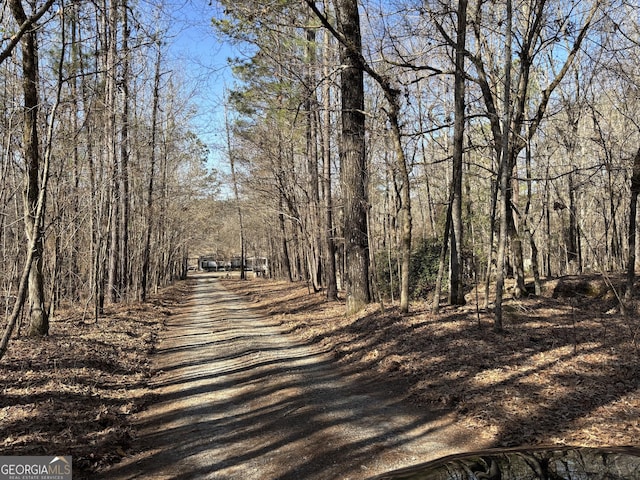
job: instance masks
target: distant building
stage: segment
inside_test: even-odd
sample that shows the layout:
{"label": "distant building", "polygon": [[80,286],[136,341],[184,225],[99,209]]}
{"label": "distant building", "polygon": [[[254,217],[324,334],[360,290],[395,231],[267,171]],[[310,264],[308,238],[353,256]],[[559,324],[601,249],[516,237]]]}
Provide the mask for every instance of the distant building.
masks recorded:
{"label": "distant building", "polygon": [[230,265],[232,270],[239,270],[241,269],[242,261],[241,257],[239,256],[235,257],[232,257],[230,261]]}
{"label": "distant building", "polygon": [[199,257],[198,265],[200,270],[209,272],[212,271],[218,271],[218,261],[214,255],[203,256]]}
{"label": "distant building", "polygon": [[265,257],[251,257],[246,259],[246,269],[256,273],[256,275],[267,275],[269,270],[268,259]]}
{"label": "distant building", "polygon": [[[206,255],[198,257],[198,270],[208,272],[217,271],[241,270],[242,261],[240,256],[235,256],[228,260],[223,259],[216,255]],[[268,275],[269,271],[269,263],[267,257],[254,257],[245,258],[244,270],[255,272],[257,276]]]}

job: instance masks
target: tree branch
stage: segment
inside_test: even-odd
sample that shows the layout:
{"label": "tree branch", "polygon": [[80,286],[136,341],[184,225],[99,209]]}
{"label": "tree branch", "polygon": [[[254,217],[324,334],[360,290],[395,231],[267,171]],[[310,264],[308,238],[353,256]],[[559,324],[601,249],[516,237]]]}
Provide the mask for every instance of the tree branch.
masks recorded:
{"label": "tree branch", "polygon": [[592,8],[567,58],[560,71],[546,89],[542,93],[542,98],[535,116],[532,120],[529,130],[528,138],[533,138],[545,114],[548,103],[553,92],[563,79],[570,67],[581,46],[583,41],[587,34],[600,3],[599,1],[594,1]]}
{"label": "tree branch", "polygon": [[21,39],[31,28],[49,9],[56,0],[47,0],[45,4],[32,16],[24,19],[17,33],[11,37],[9,43],[1,53],[0,51],[0,64],[1,64],[12,55],[12,51],[17,45]]}

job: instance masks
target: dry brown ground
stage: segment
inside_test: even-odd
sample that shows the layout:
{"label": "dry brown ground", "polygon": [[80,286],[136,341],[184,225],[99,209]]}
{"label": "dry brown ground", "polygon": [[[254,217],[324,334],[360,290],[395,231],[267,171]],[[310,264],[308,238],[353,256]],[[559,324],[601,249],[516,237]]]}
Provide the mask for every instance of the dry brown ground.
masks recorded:
{"label": "dry brown ground", "polygon": [[[413,304],[410,315],[401,316],[395,307],[372,305],[359,316],[345,318],[343,302],[326,302],[321,293],[310,294],[305,285],[256,279],[251,281],[224,280],[225,285],[306,338],[329,349],[345,364],[358,364],[380,379],[402,379],[407,388],[399,394],[420,405],[446,406],[457,412],[459,421],[495,445],[568,444],[591,446],[637,444],[640,437],[640,337],[640,322],[635,314],[625,317],[617,313],[615,297],[600,278],[565,279],[548,283],[544,297],[507,301],[504,333],[498,335],[491,330],[491,317],[472,306],[444,309],[435,317],[424,304]],[[147,383],[151,372],[149,360],[157,334],[175,304],[183,302],[190,290],[188,281],[167,290],[147,304],[112,308],[96,323],[85,320],[80,311],[66,310],[52,320],[51,335],[44,340],[16,339],[0,366],[0,455],[73,455],[75,478],[90,478],[91,472],[126,455],[133,435],[128,419],[151,400]]]}
{"label": "dry brown ground", "polygon": [[640,321],[637,315],[623,316],[618,313],[615,292],[606,286],[610,280],[596,277],[572,277],[547,282],[542,297],[506,301],[504,334],[493,333],[491,314],[477,311],[474,293],[467,299],[474,304],[461,308],[444,307],[439,315],[432,315],[426,304],[413,304],[409,315],[400,315],[398,308],[372,305],[360,315],[346,319],[342,303],[326,303],[321,293],[310,294],[306,286],[256,280],[251,282],[225,281],[227,287],[246,296],[310,340],[328,346],[343,363],[359,363],[372,373],[387,378],[401,378],[408,381],[407,397],[412,401],[424,405],[443,404],[457,411],[460,422],[497,446],[532,445],[638,445],[640,437]]}
{"label": "dry brown ground", "polygon": [[42,340],[19,337],[12,341],[6,354],[0,363],[0,455],[73,455],[74,478],[91,478],[92,472],[107,464],[119,461],[126,453],[133,438],[129,418],[149,401],[150,393],[147,383],[151,373],[150,360],[158,333],[173,304],[180,302],[189,294],[190,285],[184,282],[164,291],[147,303],[114,307],[109,307],[97,323],[87,319],[85,310],[70,308],[63,310],[51,320],[50,335]]}

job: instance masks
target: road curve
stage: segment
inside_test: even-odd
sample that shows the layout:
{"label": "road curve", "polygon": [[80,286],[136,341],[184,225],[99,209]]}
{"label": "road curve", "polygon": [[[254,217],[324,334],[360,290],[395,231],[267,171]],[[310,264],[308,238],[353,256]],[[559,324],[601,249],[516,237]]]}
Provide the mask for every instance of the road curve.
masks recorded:
{"label": "road curve", "polygon": [[363,384],[356,373],[337,368],[330,354],[303,342],[272,318],[254,310],[242,299],[226,290],[213,275],[200,275],[189,302],[170,317],[157,348],[153,386],[157,395],[156,401],[137,417],[137,448],[140,452],[103,472],[101,478],[110,480],[151,479],[299,480],[334,479],[364,479],[377,474],[449,454],[482,447],[468,433],[456,428],[454,416],[437,414],[408,405],[385,393],[383,384]]}

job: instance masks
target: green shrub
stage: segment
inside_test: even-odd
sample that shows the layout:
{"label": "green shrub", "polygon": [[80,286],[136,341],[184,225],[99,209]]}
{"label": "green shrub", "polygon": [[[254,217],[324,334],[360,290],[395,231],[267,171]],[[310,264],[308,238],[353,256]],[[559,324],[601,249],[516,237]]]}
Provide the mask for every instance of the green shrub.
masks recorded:
{"label": "green shrub", "polygon": [[[412,252],[411,259],[410,284],[410,298],[415,299],[424,299],[434,288],[438,270],[439,257],[441,245],[438,239],[422,239],[417,241]],[[393,251],[389,259],[389,252],[380,252],[376,255],[377,277],[378,287],[382,296],[389,300],[393,294],[394,298],[399,298],[400,288],[400,281],[398,273],[399,252]]]}
{"label": "green shrub", "polygon": [[439,258],[441,247],[439,239],[421,239],[412,253],[412,257],[410,277],[410,295],[412,299],[419,299],[424,298],[434,289],[439,267]]}

